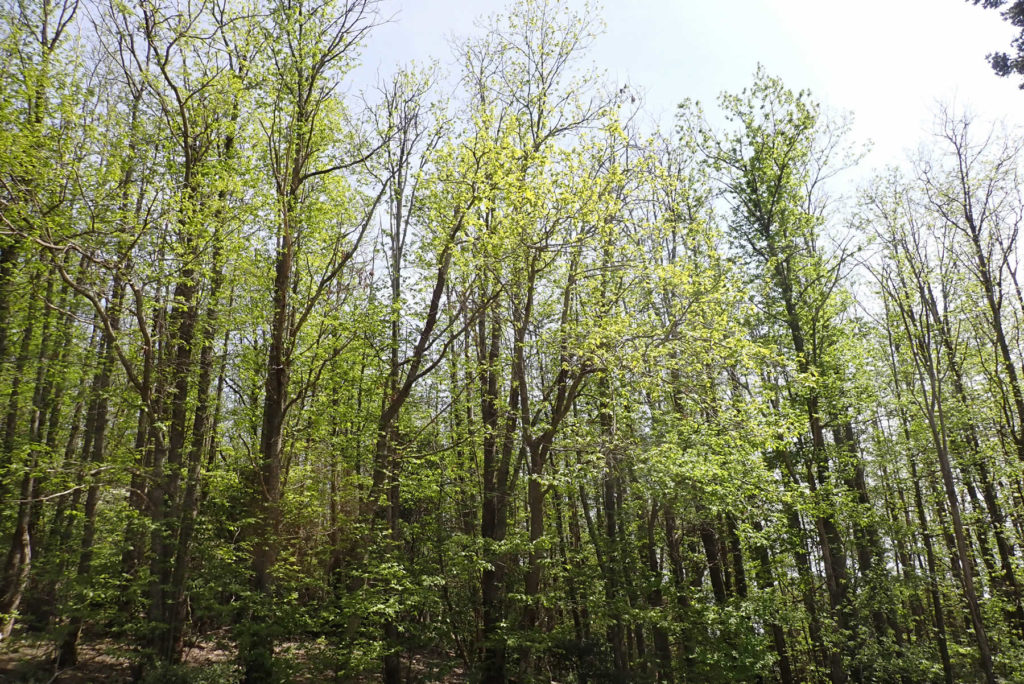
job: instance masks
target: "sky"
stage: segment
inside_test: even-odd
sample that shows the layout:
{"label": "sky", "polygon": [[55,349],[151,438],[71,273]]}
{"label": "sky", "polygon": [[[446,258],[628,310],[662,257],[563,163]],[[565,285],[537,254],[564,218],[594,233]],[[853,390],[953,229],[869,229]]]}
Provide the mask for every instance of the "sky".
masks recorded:
{"label": "sky", "polygon": [[[996,77],[984,57],[992,50],[1008,50],[1014,31],[995,11],[976,7],[960,0],[727,0],[608,0],[596,10],[607,26],[586,57],[616,85],[627,83],[643,91],[649,114],[667,127],[679,102],[685,98],[700,100],[711,114],[718,93],[737,91],[748,85],[759,62],[794,90],[806,88],[831,111],[853,113],[855,141],[871,141],[870,166],[899,163],[931,133],[938,102],[947,103],[985,118],[1024,123],[1024,93],[1015,80]],[[452,65],[450,38],[474,34],[476,19],[505,9],[505,0],[382,0],[382,14],[391,20],[371,34],[363,54],[363,66],[355,73],[357,87],[412,61],[424,63],[436,58],[443,65]],[[585,0],[563,0],[574,8],[583,8]]]}

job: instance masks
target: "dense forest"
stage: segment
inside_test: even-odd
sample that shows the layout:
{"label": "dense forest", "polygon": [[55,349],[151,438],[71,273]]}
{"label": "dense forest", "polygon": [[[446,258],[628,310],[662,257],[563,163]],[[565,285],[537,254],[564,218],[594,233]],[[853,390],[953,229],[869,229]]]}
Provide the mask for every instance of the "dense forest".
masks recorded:
{"label": "dense forest", "polygon": [[453,43],[452,60],[382,75],[373,89],[352,88],[352,72],[387,8],[376,0],[3,0],[0,16],[0,661],[0,678],[29,681],[246,682],[971,682],[1024,681],[1024,301],[1020,132],[939,109],[933,136],[901,167],[870,174],[843,118],[759,68],[746,91],[722,95],[712,114],[685,99],[669,130],[650,123],[637,88],[608,81],[587,56],[601,20],[553,0],[520,0]]}

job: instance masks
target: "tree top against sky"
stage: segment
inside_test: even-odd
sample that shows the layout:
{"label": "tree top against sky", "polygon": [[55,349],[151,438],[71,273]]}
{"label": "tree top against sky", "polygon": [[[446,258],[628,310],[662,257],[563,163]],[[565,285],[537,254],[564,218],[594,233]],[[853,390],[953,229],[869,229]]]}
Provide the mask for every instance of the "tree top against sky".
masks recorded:
{"label": "tree top against sky", "polygon": [[[605,3],[594,8],[606,27],[586,57],[614,84],[628,84],[643,95],[648,113],[668,126],[679,102],[688,97],[712,104],[720,92],[742,90],[759,63],[794,88],[809,88],[827,109],[852,111],[855,116],[853,138],[874,142],[871,166],[896,162],[933,127],[937,101],[971,109],[990,118],[1012,117],[1020,110],[1020,94],[1012,81],[995,76],[984,57],[1013,39],[1016,31],[995,13],[959,0],[865,0],[854,5],[800,0],[736,0],[726,12],[720,4],[645,0],[626,3]],[[507,9],[505,0],[430,0],[391,0],[381,6],[382,16],[392,20],[377,30],[377,39],[368,43],[358,80],[369,85],[401,63],[436,59],[450,65],[452,39],[474,34],[477,19]],[[580,0],[564,0],[572,10],[583,11],[590,3]]]}
{"label": "tree top against sky", "polygon": [[[1002,51],[997,51],[989,54],[988,59],[994,70],[999,76],[1009,76],[1015,74],[1024,76],[1024,1],[1020,0],[1007,4],[1006,0],[970,0],[973,4],[982,6],[991,9],[1000,9],[1003,18],[1021,32],[1011,41],[1011,47],[1016,53],[1012,54]],[[1024,88],[1024,80],[1019,87]]]}

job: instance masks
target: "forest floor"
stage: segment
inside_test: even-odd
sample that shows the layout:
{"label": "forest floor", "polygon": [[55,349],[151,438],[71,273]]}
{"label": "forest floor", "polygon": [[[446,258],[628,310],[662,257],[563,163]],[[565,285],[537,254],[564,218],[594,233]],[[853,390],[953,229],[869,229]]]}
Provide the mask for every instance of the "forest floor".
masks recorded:
{"label": "forest floor", "polygon": [[[81,684],[101,682],[113,684],[132,682],[131,662],[124,646],[111,640],[83,641],[79,648],[79,662],[75,667],[57,670],[54,665],[54,646],[52,641],[29,637],[23,637],[12,643],[0,648],[0,684]],[[219,682],[218,675],[228,674],[232,669],[233,654],[217,644],[212,642],[188,649],[183,670],[194,672],[195,676],[188,680]]]}
{"label": "forest floor", "polygon": [[13,643],[7,644],[0,651],[0,682],[16,684],[50,682],[66,684],[82,684],[101,681],[115,683],[130,681],[130,665],[113,643],[83,643],[80,647],[79,662],[76,667],[58,671],[53,664],[54,648],[52,642],[26,638],[21,638]]}
{"label": "forest floor", "polygon": [[[108,684],[127,684],[133,681],[130,655],[123,645],[111,640],[83,641],[79,648],[79,661],[76,667],[57,671],[54,666],[54,645],[52,640],[23,635],[0,647],[0,684],[90,684],[101,682]],[[222,641],[209,640],[187,649],[180,673],[183,681],[219,684],[236,680],[239,673],[235,665],[233,649]],[[454,683],[467,681],[462,667],[440,667],[438,653],[428,657],[419,655],[404,663],[407,680],[413,682],[439,682]],[[315,674],[308,672],[290,679],[297,684],[315,684],[326,680],[322,674]],[[361,682],[373,682],[377,679],[370,674],[357,680]],[[438,677],[439,670],[447,672]]]}

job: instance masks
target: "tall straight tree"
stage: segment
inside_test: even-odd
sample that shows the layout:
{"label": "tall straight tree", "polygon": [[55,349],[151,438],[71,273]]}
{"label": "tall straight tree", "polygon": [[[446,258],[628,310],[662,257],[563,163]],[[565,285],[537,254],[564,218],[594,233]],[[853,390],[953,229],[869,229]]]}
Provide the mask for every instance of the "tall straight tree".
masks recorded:
{"label": "tall straight tree", "polygon": [[[68,45],[80,4],[74,0],[60,3],[34,2],[5,6],[0,17],[0,54],[9,67],[0,79],[0,147],[0,214],[0,385],[3,389],[3,420],[0,426],[0,500],[20,500],[0,576],[0,641],[10,636],[28,581],[32,560],[31,510],[29,504],[36,490],[38,451],[41,425],[39,418],[30,419],[28,431],[21,419],[26,397],[31,396],[38,414],[48,353],[43,350],[53,340],[43,331],[34,387],[28,365],[35,337],[34,322],[49,298],[34,296],[29,286],[33,279],[55,275],[45,268],[33,238],[45,234],[51,225],[58,230],[67,219],[68,192],[60,167],[77,164],[76,153],[66,145],[79,132],[69,124],[82,102],[75,86],[75,55]],[[19,463],[18,454],[25,442],[37,443],[27,448],[31,454],[27,463]]]}
{"label": "tall straight tree", "polygon": [[[850,547],[857,546],[859,571],[868,583],[881,551],[873,524],[861,459],[851,424],[850,406],[839,351],[844,333],[842,320],[848,301],[840,284],[846,268],[844,253],[830,254],[823,249],[825,181],[844,164],[843,123],[827,120],[806,93],[794,93],[759,68],[753,87],[741,94],[722,96],[724,112],[739,130],[719,136],[684,121],[683,129],[706,153],[720,179],[726,200],[732,205],[734,239],[750,269],[751,282],[760,282],[758,297],[766,316],[765,327],[790,357],[795,372],[787,387],[781,388],[800,404],[806,418],[808,444],[801,438],[794,447],[799,462],[786,464],[785,472],[795,487],[808,486],[814,498],[829,502],[813,508],[812,517],[824,571],[830,611],[839,630],[850,631],[856,618],[849,559]],[[824,650],[832,682],[845,682],[852,667],[853,649],[847,644],[834,644],[821,632],[811,638]],[[840,511],[843,487],[856,496],[855,539],[845,539]],[[885,630],[884,616],[874,619],[876,630]]]}
{"label": "tall straight tree", "polygon": [[[372,151],[363,149],[356,135],[343,132],[342,104],[337,91],[341,78],[352,65],[355,49],[374,24],[376,0],[344,0],[316,4],[301,0],[285,0],[270,4],[265,28],[266,109],[260,115],[260,126],[265,137],[264,162],[271,189],[274,222],[269,230],[274,249],[267,352],[258,456],[251,475],[253,608],[239,645],[247,682],[274,682],[273,572],[279,551],[282,487],[286,474],[285,421],[297,393],[292,391],[291,380],[297,344],[307,322],[355,253],[388,186],[385,180],[365,206],[353,206],[354,224],[338,226],[324,211],[326,196],[343,189],[335,180],[342,171],[362,165]],[[314,247],[324,230],[334,232],[326,237],[326,254],[314,254]],[[313,268],[303,273],[302,264],[313,262]],[[337,193],[331,200],[343,200]]]}
{"label": "tall straight tree", "polygon": [[[484,420],[483,459],[482,537],[495,546],[505,538],[513,456],[526,457],[530,551],[521,628],[532,633],[538,624],[546,521],[544,479],[553,442],[587,378],[593,373],[593,360],[571,348],[585,242],[599,230],[600,199],[586,192],[571,196],[581,179],[570,172],[572,153],[567,142],[608,116],[612,99],[602,94],[593,78],[580,72],[578,62],[594,34],[595,19],[587,13],[578,15],[547,0],[529,0],[490,20],[488,35],[461,47],[470,100],[468,114],[476,129],[469,135],[487,151],[488,164],[481,169],[482,199],[474,225],[471,264],[482,271],[471,282],[472,298],[487,305],[474,326],[479,378],[480,416]],[[505,559],[490,551],[481,577],[483,624],[482,679],[490,683],[506,680],[506,638],[500,631]],[[519,667],[527,674],[533,665],[530,644],[523,643]],[[573,200],[593,202],[584,207]]]}
{"label": "tall straight tree", "polygon": [[[918,232],[919,222],[884,224],[887,259],[879,270],[878,277],[888,304],[903,329],[917,380],[912,396],[920,412],[925,416],[938,464],[955,540],[955,554],[952,559],[954,575],[959,578],[967,603],[985,682],[995,682],[992,651],[982,612],[981,598],[975,584],[973,553],[968,544],[950,453],[950,438],[948,411],[946,407],[947,391],[944,385],[949,358],[942,342],[943,330],[941,320],[937,318],[946,303],[939,300],[929,271],[929,241],[927,235]],[[938,258],[940,263],[949,257],[940,244]],[[939,291],[945,294],[949,291],[942,283]]]}

